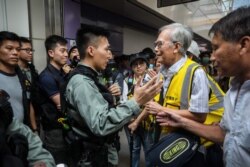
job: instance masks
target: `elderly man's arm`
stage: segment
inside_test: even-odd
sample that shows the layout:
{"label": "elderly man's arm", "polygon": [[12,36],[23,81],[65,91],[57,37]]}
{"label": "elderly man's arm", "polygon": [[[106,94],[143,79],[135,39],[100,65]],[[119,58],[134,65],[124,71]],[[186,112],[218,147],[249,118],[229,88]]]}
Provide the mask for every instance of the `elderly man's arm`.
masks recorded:
{"label": "elderly man's arm", "polygon": [[155,115],[156,114],[159,112],[173,112],[183,117],[199,122],[203,123],[205,121],[206,117],[206,113],[195,113],[191,112],[188,110],[178,110],[172,109],[165,107],[162,106],[156,102],[151,101],[146,104],[146,110],[150,113]]}

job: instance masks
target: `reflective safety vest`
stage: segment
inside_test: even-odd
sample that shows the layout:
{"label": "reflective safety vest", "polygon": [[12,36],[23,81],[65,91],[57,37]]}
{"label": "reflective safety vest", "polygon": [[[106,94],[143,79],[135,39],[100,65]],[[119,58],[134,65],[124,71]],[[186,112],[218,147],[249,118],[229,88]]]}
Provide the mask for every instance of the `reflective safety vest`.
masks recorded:
{"label": "reflective safety vest", "polygon": [[[185,63],[181,68],[173,77],[171,81],[163,102],[163,106],[174,109],[184,110],[189,108],[189,103],[191,95],[192,83],[195,70],[201,66],[198,64],[189,59],[188,58],[186,62]],[[208,113],[205,121],[204,124],[210,124],[215,122],[219,122],[221,119],[224,111],[223,102],[224,93],[219,86],[214,80],[214,79],[207,74],[207,76],[209,83],[210,90],[209,99],[209,113]],[[212,143],[203,139],[201,139],[201,143],[206,147],[212,145]],[[166,128],[161,129],[163,133],[168,132],[170,129],[166,127]]]}

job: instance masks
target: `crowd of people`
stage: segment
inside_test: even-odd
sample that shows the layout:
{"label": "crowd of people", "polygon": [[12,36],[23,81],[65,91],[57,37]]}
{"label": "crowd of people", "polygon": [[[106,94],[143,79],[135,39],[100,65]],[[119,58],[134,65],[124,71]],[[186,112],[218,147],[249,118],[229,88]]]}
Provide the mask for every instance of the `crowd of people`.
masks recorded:
{"label": "crowd of people", "polygon": [[180,129],[199,139],[199,144],[192,157],[182,166],[189,167],[229,166],[227,167],[248,166],[250,162],[249,138],[250,134],[249,115],[248,109],[250,60],[250,7],[242,7],[230,13],[214,24],[208,34],[212,36],[212,52],[200,52],[198,44],[193,40],[193,33],[190,28],[179,23],[168,24],[160,28],[154,44],[154,51],[147,47],[135,54],[117,56],[112,54],[111,47],[109,43],[109,32],[101,27],[91,26],[85,26],[76,32],[76,45],[68,50],[67,45],[67,40],[61,36],[53,35],[46,38],[45,43],[48,62],[44,70],[39,73],[32,62],[34,52],[31,41],[12,32],[0,31],[0,166],[44,166],[51,167],[61,163],[74,167],[78,166],[95,167],[117,167],[119,163],[119,132],[123,127],[126,133],[130,155],[130,167],[139,167],[141,147],[144,151],[145,163],[147,167],[166,165],[166,161],[163,157],[160,163],[147,155],[161,139],[172,134]]}

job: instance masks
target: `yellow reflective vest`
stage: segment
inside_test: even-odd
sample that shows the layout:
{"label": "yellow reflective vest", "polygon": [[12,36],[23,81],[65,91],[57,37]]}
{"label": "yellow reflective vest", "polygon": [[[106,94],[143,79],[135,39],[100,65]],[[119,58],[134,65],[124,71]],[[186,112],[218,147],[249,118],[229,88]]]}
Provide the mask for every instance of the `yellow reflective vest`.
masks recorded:
{"label": "yellow reflective vest", "polygon": [[[189,108],[189,103],[191,95],[192,83],[195,70],[201,66],[198,64],[189,59],[185,62],[185,63],[181,68],[173,77],[171,81],[168,89],[165,95],[163,103],[163,106],[166,107],[174,109],[184,110]],[[207,74],[210,89],[209,102],[209,113],[208,113],[205,121],[204,124],[209,124],[220,121],[224,111],[223,103],[224,93],[219,86],[214,80],[214,79]],[[202,144],[206,147],[207,147],[213,144],[212,143],[203,139],[201,139]],[[169,131],[171,129],[165,128],[161,130],[164,133]]]}

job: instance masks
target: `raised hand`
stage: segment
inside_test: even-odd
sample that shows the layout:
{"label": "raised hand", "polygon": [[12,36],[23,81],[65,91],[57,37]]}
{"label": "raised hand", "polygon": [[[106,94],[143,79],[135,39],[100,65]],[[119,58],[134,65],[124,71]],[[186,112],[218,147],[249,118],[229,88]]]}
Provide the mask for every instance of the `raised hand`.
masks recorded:
{"label": "raised hand", "polygon": [[138,80],[135,86],[134,91],[134,98],[139,105],[143,105],[154,98],[158,93],[160,93],[163,83],[162,81],[156,82],[157,80],[157,76],[155,76],[148,82],[145,85],[141,86],[140,85],[142,78]]}

